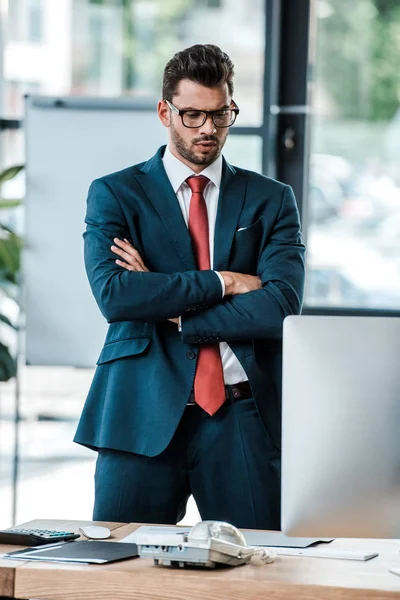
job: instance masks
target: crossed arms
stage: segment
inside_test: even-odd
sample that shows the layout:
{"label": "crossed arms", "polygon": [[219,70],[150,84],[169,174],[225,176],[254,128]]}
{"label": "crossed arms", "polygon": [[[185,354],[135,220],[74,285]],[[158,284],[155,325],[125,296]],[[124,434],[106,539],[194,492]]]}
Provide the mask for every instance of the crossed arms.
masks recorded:
{"label": "crossed arms", "polygon": [[[245,340],[261,338],[280,337],[284,316],[300,312],[304,279],[304,247],[301,240],[297,209],[293,195],[289,187],[283,188],[281,208],[268,241],[260,253],[257,276],[221,271],[225,284],[225,295],[222,299],[221,283],[217,274],[212,270],[179,272],[170,274],[150,272],[139,253],[126,239],[127,226],[123,211],[115,195],[104,181],[96,180],[89,190],[85,235],[85,263],[92,290],[101,311],[109,322],[134,320],[153,321],[174,320],[182,314],[182,338],[184,342],[198,342],[198,338],[213,335],[218,337],[218,341]],[[194,306],[199,309],[194,312],[187,313]]]}
{"label": "crossed arms", "polygon": [[[247,293],[261,288],[261,281],[260,277],[238,273],[225,271],[218,272],[224,281],[224,297],[227,296]],[[142,258],[139,253],[125,237],[123,241],[114,237],[114,245],[111,246],[111,250],[121,258],[114,261],[122,267],[132,272],[150,272],[144,263]],[[179,324],[179,318],[170,318],[169,321]]]}

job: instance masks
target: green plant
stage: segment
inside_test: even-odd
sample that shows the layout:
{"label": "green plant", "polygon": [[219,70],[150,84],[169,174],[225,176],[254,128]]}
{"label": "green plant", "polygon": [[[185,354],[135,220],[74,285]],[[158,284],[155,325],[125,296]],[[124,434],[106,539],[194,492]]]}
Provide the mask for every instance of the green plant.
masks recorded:
{"label": "green plant", "polygon": [[[18,293],[21,251],[22,245],[22,238],[0,220],[0,322],[17,331],[17,327],[2,313],[2,300],[6,297],[11,297],[16,303],[18,300]],[[17,367],[17,359],[11,355],[8,346],[0,341],[0,381],[7,381],[16,375]],[[21,164],[9,168],[0,173],[0,188],[4,182],[12,179],[24,168]],[[22,199],[8,199],[0,198],[0,213],[18,206],[22,203]]]}

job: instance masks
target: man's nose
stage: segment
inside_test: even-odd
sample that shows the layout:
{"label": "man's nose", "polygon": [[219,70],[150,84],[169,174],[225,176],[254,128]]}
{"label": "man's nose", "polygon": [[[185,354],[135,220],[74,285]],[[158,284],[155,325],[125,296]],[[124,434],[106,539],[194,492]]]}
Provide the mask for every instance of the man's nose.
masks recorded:
{"label": "man's nose", "polygon": [[199,133],[203,133],[205,135],[212,135],[216,133],[216,128],[213,122],[212,117],[211,115],[208,115],[206,120],[204,124],[200,127],[199,132]]}

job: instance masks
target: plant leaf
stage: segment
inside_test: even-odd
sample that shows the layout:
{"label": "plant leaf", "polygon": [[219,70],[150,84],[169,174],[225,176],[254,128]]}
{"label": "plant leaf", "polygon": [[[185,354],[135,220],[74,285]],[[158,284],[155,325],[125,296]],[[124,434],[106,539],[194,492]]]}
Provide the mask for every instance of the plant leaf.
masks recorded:
{"label": "plant leaf", "polygon": [[14,330],[18,330],[19,328],[12,323],[5,315],[1,314],[0,315],[0,322],[2,322],[13,328]]}
{"label": "plant leaf", "polygon": [[0,381],[7,381],[16,375],[17,371],[17,363],[15,359],[11,355],[8,349],[5,345],[0,342]]}
{"label": "plant leaf", "polygon": [[[20,268],[21,249],[22,241],[20,237],[13,233],[9,233],[9,229],[0,229],[0,234],[3,232],[3,237],[0,235],[0,281],[9,281],[16,284],[18,283],[18,276]],[[4,234],[7,236],[4,238]]]}
{"label": "plant leaf", "polygon": [[[4,224],[0,222],[0,231],[3,230],[10,234],[12,235],[14,240],[15,240],[15,243],[19,243],[21,249],[23,245],[23,238],[17,235],[9,226]],[[9,240],[9,237],[5,238]]]}
{"label": "plant leaf", "polygon": [[0,198],[0,209],[11,208],[16,207],[21,205],[23,201],[22,199],[12,199]]}
{"label": "plant leaf", "polygon": [[4,182],[13,178],[22,170],[24,169],[24,165],[17,165],[8,168],[4,170],[4,171],[0,173],[0,185],[4,183]]}

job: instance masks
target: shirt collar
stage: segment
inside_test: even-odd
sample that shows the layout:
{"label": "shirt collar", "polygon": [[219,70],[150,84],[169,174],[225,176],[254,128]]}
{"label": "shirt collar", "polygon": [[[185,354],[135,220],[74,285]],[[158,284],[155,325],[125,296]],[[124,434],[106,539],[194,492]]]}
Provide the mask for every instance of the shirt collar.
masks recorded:
{"label": "shirt collar", "polygon": [[[167,174],[175,193],[176,193],[187,178],[193,175],[197,175],[192,169],[172,154],[168,146],[167,146],[162,159]],[[216,160],[205,168],[200,174],[205,176],[219,189],[221,184],[222,172],[222,154]]]}

